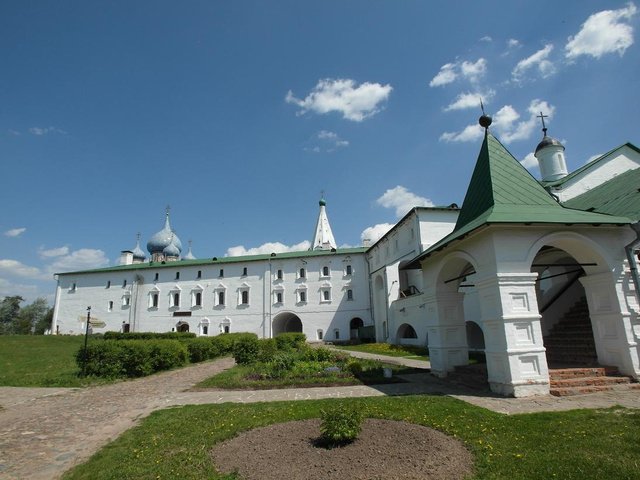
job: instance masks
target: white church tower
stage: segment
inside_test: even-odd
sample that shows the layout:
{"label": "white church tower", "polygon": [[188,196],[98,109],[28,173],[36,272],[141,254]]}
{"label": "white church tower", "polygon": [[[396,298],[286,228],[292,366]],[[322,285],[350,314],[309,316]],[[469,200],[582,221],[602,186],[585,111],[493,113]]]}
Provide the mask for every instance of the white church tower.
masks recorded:
{"label": "white church tower", "polygon": [[326,212],[326,202],[322,196],[319,202],[320,209],[313,240],[311,250],[329,250],[337,248],[336,244],[328,219]]}
{"label": "white church tower", "polygon": [[543,138],[536,148],[534,155],[538,159],[542,182],[548,182],[558,180],[566,176],[568,172],[564,154],[565,147],[557,140],[551,137],[547,136],[547,129],[544,121],[545,115],[541,112],[539,116],[542,121]]}

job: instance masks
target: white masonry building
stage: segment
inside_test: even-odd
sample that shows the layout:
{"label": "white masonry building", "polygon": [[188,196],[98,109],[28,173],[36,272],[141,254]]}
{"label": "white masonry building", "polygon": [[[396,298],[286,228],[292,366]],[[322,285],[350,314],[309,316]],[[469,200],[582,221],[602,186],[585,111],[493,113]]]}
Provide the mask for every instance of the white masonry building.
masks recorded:
{"label": "white masonry building", "polygon": [[640,379],[640,316],[637,259],[640,242],[640,150],[628,142],[568,173],[562,144],[545,133],[535,152],[543,179],[537,181],[489,131],[490,116],[480,117],[485,134],[462,206],[413,208],[373,246],[338,250],[322,201],[310,251],[194,260],[191,251],[181,259],[182,244],[171,228],[168,213],[164,227],[148,241],[149,259],[139,247],[123,253],[122,266],[59,274],[52,331],[59,334],[83,333],[86,325],[82,314],[88,305],[105,326],[93,331],[190,331],[202,335],[216,335],[222,332],[253,332],[265,339],[283,332],[304,332],[309,340],[342,341],[368,334],[378,341],[428,346],[432,373],[443,376],[468,363],[470,351],[485,355],[488,383],[493,391],[506,395],[523,396],[549,393],[549,370],[560,365],[582,366],[607,365],[632,378]]}

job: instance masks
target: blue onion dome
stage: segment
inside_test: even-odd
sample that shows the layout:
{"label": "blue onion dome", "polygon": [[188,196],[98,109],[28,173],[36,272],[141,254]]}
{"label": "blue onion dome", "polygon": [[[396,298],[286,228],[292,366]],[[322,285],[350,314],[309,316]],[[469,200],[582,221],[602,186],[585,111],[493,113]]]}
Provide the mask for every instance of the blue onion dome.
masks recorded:
{"label": "blue onion dome", "polygon": [[180,251],[176,245],[174,244],[176,243],[171,243],[171,244],[164,248],[163,250],[163,254],[167,257],[179,257],[180,255]]}
{"label": "blue onion dome", "polygon": [[326,202],[324,198],[325,197],[322,197],[319,202],[319,206],[324,207],[322,206],[326,206]]}
{"label": "blue onion dome", "polygon": [[138,232],[136,245],[133,251],[132,250],[134,260],[145,260],[146,255],[145,255],[144,251],[140,248],[140,235]]}
{"label": "blue onion dome", "polygon": [[182,245],[178,237],[172,231],[169,220],[169,213],[167,210],[164,228],[153,235],[147,243],[147,249],[151,254],[158,253],[162,253],[165,248],[172,244],[174,244],[180,253],[182,249]]}

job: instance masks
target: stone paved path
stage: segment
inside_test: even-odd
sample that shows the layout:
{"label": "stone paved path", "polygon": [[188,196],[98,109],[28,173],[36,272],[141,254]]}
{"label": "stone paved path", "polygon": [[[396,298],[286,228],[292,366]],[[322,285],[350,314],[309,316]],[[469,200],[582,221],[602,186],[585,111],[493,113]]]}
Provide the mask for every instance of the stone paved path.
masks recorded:
{"label": "stone paved path", "polygon": [[605,392],[573,397],[558,398],[549,396],[524,399],[494,397],[451,385],[432,376],[428,372],[405,376],[411,382],[372,387],[362,386],[251,391],[188,391],[193,385],[233,365],[232,359],[222,359],[132,381],[83,389],[41,389],[0,387],[0,472],[0,479],[23,479],[46,480],[59,478],[64,471],[81,462],[153,411],[164,407],[187,404],[212,404],[228,402],[246,403],[250,402],[436,393],[449,395],[482,407],[506,414],[566,410],[578,408],[602,408],[617,405],[640,409],[640,391]]}

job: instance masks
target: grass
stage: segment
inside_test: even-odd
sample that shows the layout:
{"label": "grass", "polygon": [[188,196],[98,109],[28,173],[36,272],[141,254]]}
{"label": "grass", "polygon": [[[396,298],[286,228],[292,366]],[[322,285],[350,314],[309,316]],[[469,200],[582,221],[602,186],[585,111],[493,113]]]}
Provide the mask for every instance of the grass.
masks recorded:
{"label": "grass", "polygon": [[[363,410],[368,417],[401,420],[435,428],[463,441],[475,457],[475,479],[640,479],[640,471],[637,453],[640,448],[640,411],[618,408],[505,416],[444,396],[409,396],[405,397],[376,397],[361,399],[341,399],[351,407]],[[315,400],[311,401],[185,406],[156,412],[98,452],[86,463],[75,468],[64,476],[65,480],[84,479],[100,480],[181,478],[186,479],[232,479],[237,477],[217,473],[208,455],[212,445],[236,435],[242,431],[274,423],[320,417],[320,409],[329,407],[334,400]],[[287,461],[286,452],[283,452],[283,461]]]}
{"label": "grass", "polygon": [[365,343],[358,345],[335,345],[336,348],[353,351],[397,357],[402,357],[427,361],[429,360],[427,348],[423,347],[404,345],[396,345],[385,343]]}
{"label": "grass", "polygon": [[79,370],[75,361],[75,354],[83,346],[84,336],[51,336],[29,335],[2,335],[0,339],[0,386],[37,387],[76,387],[107,382],[103,379],[90,377],[82,378],[78,376]]}

